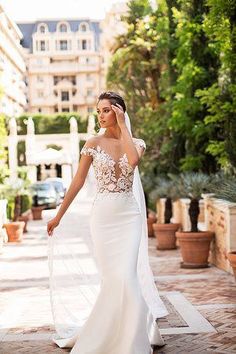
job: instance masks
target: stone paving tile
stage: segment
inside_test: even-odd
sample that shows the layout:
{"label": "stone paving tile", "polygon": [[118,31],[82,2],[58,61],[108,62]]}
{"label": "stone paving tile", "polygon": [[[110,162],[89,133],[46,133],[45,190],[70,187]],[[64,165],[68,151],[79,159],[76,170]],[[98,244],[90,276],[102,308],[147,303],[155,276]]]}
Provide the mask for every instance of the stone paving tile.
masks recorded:
{"label": "stone paving tile", "polygon": [[[155,245],[155,239],[149,239],[149,247],[150,263],[157,280],[158,288],[162,293],[162,297],[169,311],[169,316],[158,321],[161,329],[169,329],[188,326],[181,316],[165,296],[165,292],[178,291],[184,295],[195,307],[198,312],[214,326],[217,331],[212,333],[180,334],[164,335],[166,346],[155,351],[155,353],[173,353],[177,354],[194,353],[198,354],[205,353],[236,353],[236,306],[236,289],[234,277],[214,267],[204,269],[192,270],[179,268],[181,257],[179,250],[157,251]],[[5,325],[5,329],[0,327],[0,339],[2,334],[3,340],[0,344],[0,354],[11,354],[20,353],[24,354],[67,353],[71,349],[60,349],[47,337],[53,333],[53,327],[48,288],[47,247],[47,239],[45,233],[46,220],[52,216],[56,211],[45,211],[43,221],[31,221],[28,228],[29,232],[24,237],[24,241],[20,244],[5,244],[4,252],[0,257],[1,290],[0,301],[0,314],[6,312],[6,317],[11,308],[17,307],[18,301],[23,310],[15,320]],[[80,227],[86,232],[87,226],[80,223]],[[87,220],[85,211],[80,220]],[[78,214],[76,218],[78,223]],[[76,216],[72,215],[72,219]]]}
{"label": "stone paving tile", "polygon": [[200,310],[201,314],[217,329],[217,333],[186,334],[176,335],[164,335],[166,346],[161,349],[154,353],[176,353],[180,354],[185,353],[224,353],[231,354],[236,353],[236,324],[235,319],[236,315],[236,311],[233,312],[225,309],[218,310]]}
{"label": "stone paving tile", "polygon": [[22,341],[24,342],[5,342],[1,343],[0,352],[0,354],[44,354],[49,353],[58,354],[67,353],[71,351],[68,349],[63,349],[59,348],[55,345],[50,342],[27,341]]}

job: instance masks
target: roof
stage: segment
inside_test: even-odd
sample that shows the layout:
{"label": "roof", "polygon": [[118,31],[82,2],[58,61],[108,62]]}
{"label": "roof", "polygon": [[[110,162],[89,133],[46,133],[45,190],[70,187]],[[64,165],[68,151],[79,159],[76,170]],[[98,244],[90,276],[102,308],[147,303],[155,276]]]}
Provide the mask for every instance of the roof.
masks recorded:
{"label": "roof", "polygon": [[100,43],[99,39],[101,31],[100,22],[101,21],[82,18],[81,19],[73,20],[62,19],[54,20],[45,20],[43,19],[32,22],[17,23],[17,24],[21,31],[23,35],[23,39],[22,39],[21,43],[24,48],[28,48],[32,53],[32,37],[33,33],[37,32],[38,25],[41,23],[46,24],[48,27],[48,31],[52,33],[57,31],[56,30],[57,26],[59,22],[65,22],[69,24],[70,28],[71,31],[74,32],[78,31],[79,24],[84,22],[88,23],[90,30],[94,31],[95,46],[95,50],[98,51]]}

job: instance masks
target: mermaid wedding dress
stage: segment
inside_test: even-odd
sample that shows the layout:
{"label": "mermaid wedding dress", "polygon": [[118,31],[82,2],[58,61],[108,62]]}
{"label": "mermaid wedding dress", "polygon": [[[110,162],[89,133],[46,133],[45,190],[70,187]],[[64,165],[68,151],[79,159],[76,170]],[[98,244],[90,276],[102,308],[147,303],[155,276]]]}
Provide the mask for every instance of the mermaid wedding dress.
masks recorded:
{"label": "mermaid wedding dress", "polygon": [[[91,310],[87,316],[84,324],[66,338],[58,338],[53,341],[61,347],[71,347],[71,354],[149,354],[153,353],[152,344],[161,344],[162,339],[159,330],[143,296],[137,270],[139,250],[142,232],[142,218],[140,209],[133,192],[134,169],[128,162],[126,154],[117,159],[113,158],[109,152],[99,145],[89,146],[85,144],[81,151],[82,154],[92,157],[92,163],[97,184],[97,189],[89,217],[89,224],[96,262],[100,278],[100,287]],[[162,300],[157,298],[159,318],[165,316],[167,312]],[[136,147],[146,149],[145,142],[141,139],[132,138]]]}

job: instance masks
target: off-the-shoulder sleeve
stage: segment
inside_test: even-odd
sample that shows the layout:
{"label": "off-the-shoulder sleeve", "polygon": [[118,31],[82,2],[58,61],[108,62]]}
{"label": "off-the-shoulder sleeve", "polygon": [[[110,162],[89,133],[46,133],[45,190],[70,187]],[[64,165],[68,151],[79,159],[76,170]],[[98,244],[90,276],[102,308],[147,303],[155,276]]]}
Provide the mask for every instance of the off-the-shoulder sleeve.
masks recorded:
{"label": "off-the-shoulder sleeve", "polygon": [[90,147],[84,146],[83,147],[80,152],[80,154],[88,155],[93,157],[94,155],[94,149]]}
{"label": "off-the-shoulder sleeve", "polygon": [[146,144],[144,140],[142,139],[135,138],[134,140],[134,144],[139,147],[144,148],[145,151],[146,148]]}

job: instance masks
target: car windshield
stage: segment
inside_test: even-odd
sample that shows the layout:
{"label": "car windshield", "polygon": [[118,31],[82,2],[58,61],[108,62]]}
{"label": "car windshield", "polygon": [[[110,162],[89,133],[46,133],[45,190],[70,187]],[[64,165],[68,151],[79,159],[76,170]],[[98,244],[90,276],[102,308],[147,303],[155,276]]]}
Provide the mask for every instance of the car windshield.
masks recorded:
{"label": "car windshield", "polygon": [[48,183],[43,183],[45,184],[40,184],[34,185],[31,187],[35,190],[40,190],[42,191],[49,190],[53,187]]}

